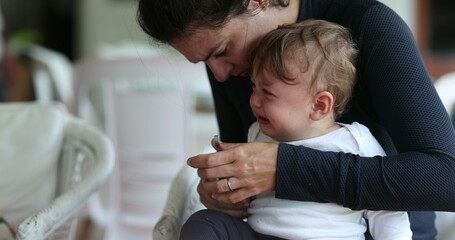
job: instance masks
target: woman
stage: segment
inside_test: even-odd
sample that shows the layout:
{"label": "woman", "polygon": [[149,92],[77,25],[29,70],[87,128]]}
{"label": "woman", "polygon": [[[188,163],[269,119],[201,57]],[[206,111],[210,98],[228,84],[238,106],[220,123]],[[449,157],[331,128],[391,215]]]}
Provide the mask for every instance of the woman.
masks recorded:
{"label": "woman", "polygon": [[[354,209],[418,211],[455,211],[455,132],[422,61],[411,32],[397,14],[379,2],[371,0],[187,0],[141,0],[139,4],[138,19],[143,30],[156,40],[170,44],[192,62],[206,61],[213,94],[221,137],[224,142],[245,142],[248,127],[255,119],[248,104],[250,94],[248,54],[262,36],[279,25],[297,22],[312,18],[331,21],[349,28],[359,49],[356,67],[358,71],[354,94],[346,113],[336,120],[343,123],[359,122],[367,126],[382,145],[388,156],[359,159],[356,155],[326,152],[286,144],[266,143],[221,144],[222,152],[195,156],[187,160],[191,166],[200,168],[198,172],[202,179],[198,189],[202,202],[209,208],[223,211],[238,217],[244,217],[249,198],[266,191],[275,190],[277,198],[302,201],[333,202]],[[434,212],[409,212],[414,239],[433,239],[436,233],[434,226]],[[216,178],[220,181],[207,181]]]}

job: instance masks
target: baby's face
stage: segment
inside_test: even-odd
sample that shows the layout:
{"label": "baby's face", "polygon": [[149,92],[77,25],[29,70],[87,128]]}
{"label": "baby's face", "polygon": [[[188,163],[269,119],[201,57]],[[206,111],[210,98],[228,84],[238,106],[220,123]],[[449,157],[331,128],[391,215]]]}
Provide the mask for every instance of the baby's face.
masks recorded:
{"label": "baby's face", "polygon": [[293,83],[287,83],[276,77],[266,69],[259,71],[257,75],[252,77],[253,87],[253,92],[250,98],[250,105],[263,133],[279,141],[289,141],[302,139],[306,139],[305,132],[310,126],[311,122],[309,115],[313,108],[313,97],[309,88],[309,83],[310,75],[309,71],[302,73],[299,67],[296,63],[288,62],[288,70],[292,76],[297,76]]}

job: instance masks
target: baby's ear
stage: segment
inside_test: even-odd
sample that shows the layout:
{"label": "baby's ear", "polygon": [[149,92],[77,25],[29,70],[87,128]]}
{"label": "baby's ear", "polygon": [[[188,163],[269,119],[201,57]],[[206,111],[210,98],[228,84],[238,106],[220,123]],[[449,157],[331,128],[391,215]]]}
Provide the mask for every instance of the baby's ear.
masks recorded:
{"label": "baby's ear", "polygon": [[320,120],[333,113],[333,96],[330,92],[326,91],[321,91],[316,94],[313,98],[313,106],[312,111],[310,115],[310,118],[315,121],[316,121]]}

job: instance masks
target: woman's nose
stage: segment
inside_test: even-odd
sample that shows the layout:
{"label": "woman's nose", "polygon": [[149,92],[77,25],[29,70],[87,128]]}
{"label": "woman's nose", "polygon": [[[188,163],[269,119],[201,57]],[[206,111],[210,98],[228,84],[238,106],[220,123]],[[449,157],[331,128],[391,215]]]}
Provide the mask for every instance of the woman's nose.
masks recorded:
{"label": "woman's nose", "polygon": [[221,61],[217,59],[210,59],[206,61],[206,62],[210,68],[215,77],[217,81],[222,82],[226,81],[230,75],[232,70],[232,65],[228,63]]}

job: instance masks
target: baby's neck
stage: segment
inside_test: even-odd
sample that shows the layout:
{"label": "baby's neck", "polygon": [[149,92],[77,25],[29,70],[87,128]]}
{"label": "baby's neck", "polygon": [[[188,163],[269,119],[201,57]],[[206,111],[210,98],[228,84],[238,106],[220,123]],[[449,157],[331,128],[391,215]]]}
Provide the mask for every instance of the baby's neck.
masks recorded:
{"label": "baby's neck", "polygon": [[287,142],[303,140],[319,137],[341,128],[341,126],[334,121],[332,117],[332,119],[325,118],[325,119],[317,121],[314,121],[313,124],[309,125],[307,129],[305,131],[298,134],[292,136],[288,136],[282,139],[275,139],[275,140],[283,142]]}
{"label": "baby's neck", "polygon": [[338,129],[342,127],[338,124],[334,122],[333,121],[333,125],[329,126],[324,129],[321,129],[320,134],[317,136],[313,136],[315,137],[322,136]]}
{"label": "baby's neck", "polygon": [[332,122],[322,124],[319,122],[315,122],[314,126],[304,135],[302,135],[300,139],[294,139],[294,141],[298,140],[302,140],[309,139],[317,137],[322,136],[336,130],[342,127],[333,121],[330,121]]}

